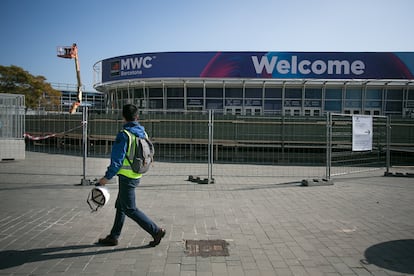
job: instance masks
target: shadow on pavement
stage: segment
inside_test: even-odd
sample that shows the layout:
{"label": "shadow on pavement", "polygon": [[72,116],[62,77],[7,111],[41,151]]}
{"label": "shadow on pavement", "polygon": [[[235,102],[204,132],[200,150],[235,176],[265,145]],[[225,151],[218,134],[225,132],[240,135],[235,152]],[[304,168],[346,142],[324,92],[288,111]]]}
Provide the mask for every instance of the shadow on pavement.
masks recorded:
{"label": "shadow on pavement", "polygon": [[[148,248],[152,248],[148,245],[125,248],[120,248],[104,247],[95,243],[94,245],[78,245],[58,247],[45,248],[41,248],[25,250],[8,250],[0,252],[0,269],[6,269],[12,267],[19,266],[28,263],[37,262],[47,260],[66,258],[71,258],[85,256],[98,255],[123,251],[129,251],[143,249]],[[87,249],[90,248],[95,248],[98,249],[93,251],[87,252],[73,252],[73,250],[80,250]],[[97,250],[101,248],[107,248],[103,250]],[[71,252],[64,252],[69,251]]]}
{"label": "shadow on pavement", "polygon": [[406,240],[398,240],[386,242],[374,245],[368,248],[365,252],[365,256],[367,264],[372,264],[385,269],[401,273],[412,274],[414,273],[414,239],[408,239]]}
{"label": "shadow on pavement", "polygon": [[259,185],[251,186],[246,185],[246,187],[242,187],[231,189],[230,190],[238,191],[251,190],[266,189],[277,188],[296,187],[301,187],[301,182],[299,181],[293,181],[291,182],[287,182],[271,184],[263,184]]}

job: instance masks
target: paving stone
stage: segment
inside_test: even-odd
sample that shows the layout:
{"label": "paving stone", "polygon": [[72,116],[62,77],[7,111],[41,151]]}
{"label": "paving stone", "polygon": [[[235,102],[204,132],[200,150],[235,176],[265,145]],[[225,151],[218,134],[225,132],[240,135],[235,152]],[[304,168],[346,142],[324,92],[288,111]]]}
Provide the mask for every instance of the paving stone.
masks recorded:
{"label": "paving stone", "polygon": [[213,273],[213,275],[227,275],[227,267],[226,263],[211,263],[211,270]]}
{"label": "paving stone", "polygon": [[[344,177],[335,180],[335,185],[306,187],[272,185],[284,179],[267,180],[259,177],[239,178],[217,177],[214,185],[191,184],[178,176],[147,175],[136,190],[138,207],[168,231],[158,248],[144,247],[152,238],[127,217],[118,247],[102,247],[94,244],[98,238],[106,236],[110,231],[115,213],[114,204],[117,191],[117,184],[108,184],[111,199],[107,206],[95,213],[90,213],[85,201],[91,187],[74,186],[80,176],[26,175],[19,174],[21,168],[30,168],[30,163],[23,161],[17,166],[12,162],[0,165],[0,260],[0,275],[153,275],[183,276],[298,275],[414,275],[413,266],[403,258],[403,252],[413,252],[414,214],[411,209],[414,198],[414,187],[411,180],[404,178],[393,178],[393,183],[381,176]],[[224,240],[228,242],[229,256],[203,257],[185,256],[185,240]],[[379,247],[387,250],[375,250]],[[386,256],[380,252],[389,252]]]}

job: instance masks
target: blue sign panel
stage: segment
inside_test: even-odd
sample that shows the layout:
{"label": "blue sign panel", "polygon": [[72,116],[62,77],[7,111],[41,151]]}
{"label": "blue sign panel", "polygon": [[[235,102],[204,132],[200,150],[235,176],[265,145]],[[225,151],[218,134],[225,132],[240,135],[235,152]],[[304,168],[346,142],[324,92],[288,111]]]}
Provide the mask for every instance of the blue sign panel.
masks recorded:
{"label": "blue sign panel", "polygon": [[163,52],[157,53],[138,54],[123,56],[102,60],[102,83],[121,80],[156,78],[250,78],[291,79],[414,79],[414,52],[399,52],[395,53],[387,52]]}

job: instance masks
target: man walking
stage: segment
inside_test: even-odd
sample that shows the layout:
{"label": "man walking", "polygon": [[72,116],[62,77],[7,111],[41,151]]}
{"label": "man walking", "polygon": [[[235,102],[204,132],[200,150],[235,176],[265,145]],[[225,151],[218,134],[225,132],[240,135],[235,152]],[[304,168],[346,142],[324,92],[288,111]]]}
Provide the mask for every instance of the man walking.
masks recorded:
{"label": "man walking", "polygon": [[109,235],[103,239],[99,239],[98,243],[103,245],[112,246],[117,245],[126,216],[133,220],[155,239],[148,244],[153,247],[158,245],[166,233],[165,229],[159,227],[141,211],[136,207],[135,196],[135,189],[139,184],[142,174],[135,173],[131,168],[126,156],[130,151],[133,139],[129,139],[126,131],[133,135],[143,138],[147,135],[143,126],[138,123],[138,108],[134,105],[128,104],[123,107],[122,113],[125,123],[122,131],[117,134],[115,142],[112,148],[110,164],[104,176],[99,181],[99,185],[104,185],[117,174],[119,178],[119,190],[115,205],[116,213],[114,223],[111,231]]}

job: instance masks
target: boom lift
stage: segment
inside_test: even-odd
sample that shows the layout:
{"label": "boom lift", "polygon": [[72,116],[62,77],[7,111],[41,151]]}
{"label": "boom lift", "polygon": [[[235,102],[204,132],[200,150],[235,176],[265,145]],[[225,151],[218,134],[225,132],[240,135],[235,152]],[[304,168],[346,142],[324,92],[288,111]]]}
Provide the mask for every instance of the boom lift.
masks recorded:
{"label": "boom lift", "polygon": [[[77,78],[77,96],[76,100],[72,105],[69,112],[72,114],[76,112],[77,108],[81,105],[82,101],[82,85],[80,75],[80,70],[78,54],[78,49],[76,43],[73,43],[72,46],[65,46],[57,47],[57,56],[62,58],[75,59],[75,66]],[[86,161],[88,149],[88,144],[87,140],[88,134],[88,107],[85,105],[82,110],[82,117],[83,131],[82,135],[83,141],[83,177],[81,181],[81,185],[91,185],[91,181],[86,178]]]}
{"label": "boom lift", "polygon": [[72,46],[61,46],[57,48],[57,56],[63,58],[74,59],[75,61],[75,65],[77,80],[77,98],[75,102],[72,105],[69,112],[72,114],[76,112],[77,108],[81,105],[82,99],[82,87],[80,73],[80,68],[78,54],[78,49],[76,43],[73,43]]}

